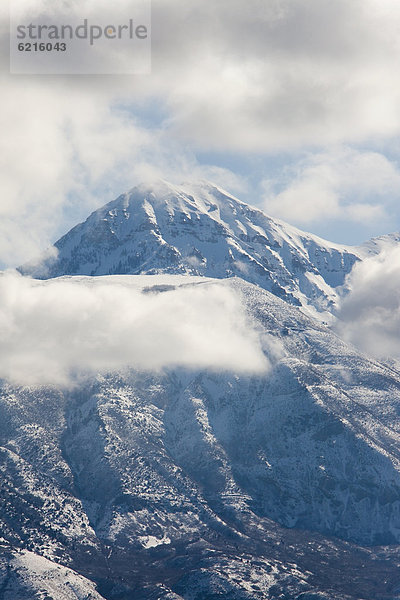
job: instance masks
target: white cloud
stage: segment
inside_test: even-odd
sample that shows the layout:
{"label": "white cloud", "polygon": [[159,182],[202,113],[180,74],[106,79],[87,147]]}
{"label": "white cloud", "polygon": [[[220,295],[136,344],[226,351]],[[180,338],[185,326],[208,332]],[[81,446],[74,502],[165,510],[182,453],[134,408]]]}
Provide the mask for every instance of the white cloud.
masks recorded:
{"label": "white cloud", "polygon": [[[307,224],[329,219],[341,219],[363,224],[384,222],[398,202],[400,186],[400,173],[396,164],[388,160],[383,154],[369,151],[358,151],[347,147],[343,147],[329,152],[319,153],[309,155],[284,174],[282,181],[265,181],[265,208],[268,213],[301,224]],[[280,186],[284,188],[275,194],[273,188]]]}
{"label": "white cloud", "polygon": [[214,3],[188,0],[183,8],[181,0],[156,1],[153,6],[154,21],[153,30],[154,76],[148,87],[163,91],[171,114],[170,127],[177,134],[202,146],[251,151],[286,149],[305,145],[361,141],[369,137],[395,135],[400,129],[398,71],[400,6],[388,0],[337,0],[333,2],[322,0],[287,0],[264,2],[257,0],[224,0]]}
{"label": "white cloud", "polygon": [[[156,276],[144,277],[69,278],[41,282],[22,277],[11,271],[0,274],[0,377],[18,384],[69,384],[74,374],[96,373],[129,367],[141,370],[160,370],[167,367],[180,366],[218,370],[231,370],[242,373],[261,373],[268,368],[269,363],[262,351],[263,342],[245,312],[239,296],[225,284],[213,282],[181,286],[182,278]],[[142,288],[175,284],[179,280],[177,287],[163,292],[143,292]]]}
{"label": "white cloud", "polygon": [[[95,105],[100,96],[134,102],[155,98],[164,106],[164,125],[171,136],[207,149],[274,152],[278,149],[300,148],[306,144],[321,144],[362,141],[374,137],[395,136],[400,130],[398,67],[400,44],[398,33],[400,22],[400,5],[390,0],[335,0],[286,0],[263,2],[259,0],[224,0],[199,3],[192,0],[152,0],[153,24],[152,31],[153,69],[150,77],[115,78],[82,82],[82,78],[68,78],[67,89],[85,89]],[[44,90],[54,87],[54,81],[40,79]],[[82,15],[89,0],[80,0],[79,10]],[[118,1],[113,6],[118,14]],[[125,0],[118,0],[125,7]]]}
{"label": "white cloud", "polygon": [[67,97],[63,85],[56,84],[51,88],[33,82],[27,89],[22,80],[18,80],[3,87],[1,103],[0,122],[2,130],[0,145],[2,184],[2,196],[0,206],[0,257],[4,263],[17,265],[20,261],[32,256],[49,241],[64,217],[65,209],[84,210],[84,214],[97,205],[96,193],[103,184],[105,188],[100,192],[106,197],[118,177],[117,172],[121,167],[121,182],[125,182],[126,171],[134,146],[146,144],[146,134],[123,115],[115,114],[108,105],[108,101],[100,96],[94,106],[89,96],[76,90],[71,90]]}
{"label": "white cloud", "polygon": [[372,356],[388,358],[400,358],[400,250],[398,246],[384,248],[381,253],[356,264],[351,273],[348,280],[350,292],[344,299],[338,316],[337,329],[341,336]]}
{"label": "white cloud", "polygon": [[[392,0],[316,0],[244,1],[236,0],[200,3],[196,0],[153,0],[153,70],[150,77],[13,77],[8,74],[8,3],[0,3],[2,64],[0,109],[1,141],[0,261],[8,267],[26,262],[87,213],[144,178],[159,176],[178,182],[191,176],[209,177],[225,187],[238,189],[244,185],[227,170],[198,165],[194,152],[198,149],[248,153],[300,149],[305,146],[391,138],[400,131],[400,82],[398,77],[400,5]],[[337,191],[320,171],[294,181],[275,204],[285,217],[309,215],[312,219],[335,218],[339,209]],[[379,201],[359,202],[347,212],[351,220],[382,218],[382,196]],[[292,212],[294,198],[303,199]],[[76,2],[83,15],[85,1]],[[352,185],[341,183],[349,191]]]}
{"label": "white cloud", "polygon": [[2,134],[0,141],[0,168],[2,180],[2,194],[0,202],[0,265],[15,267],[33,258],[68,229],[84,218],[93,210],[139,182],[160,176],[178,183],[189,177],[210,178],[224,186],[239,189],[241,185],[240,179],[227,170],[199,165],[191,153],[183,150],[160,129],[144,127],[124,106],[113,104],[112,96],[100,90],[99,94],[74,87],[67,91],[65,82],[55,82],[49,87],[33,81],[26,89],[24,81],[18,79],[3,87],[1,102],[0,123]]}

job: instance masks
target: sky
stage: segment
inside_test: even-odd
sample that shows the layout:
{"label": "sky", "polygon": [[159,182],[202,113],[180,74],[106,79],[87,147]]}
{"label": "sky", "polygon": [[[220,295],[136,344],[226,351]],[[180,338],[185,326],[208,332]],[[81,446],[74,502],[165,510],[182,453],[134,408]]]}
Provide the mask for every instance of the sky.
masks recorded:
{"label": "sky", "polygon": [[[240,198],[300,228],[336,242],[356,244],[371,237],[400,229],[400,76],[400,4],[395,0],[202,0],[152,0],[152,69],[149,75],[27,76],[9,74],[9,18],[7,2],[0,3],[1,30],[0,163],[2,190],[0,205],[0,268],[14,267],[33,258],[89,213],[144,180],[162,177],[175,183],[206,177]],[[93,0],[79,2],[83,14],[85,5]],[[47,0],[17,0],[36,3]]]}

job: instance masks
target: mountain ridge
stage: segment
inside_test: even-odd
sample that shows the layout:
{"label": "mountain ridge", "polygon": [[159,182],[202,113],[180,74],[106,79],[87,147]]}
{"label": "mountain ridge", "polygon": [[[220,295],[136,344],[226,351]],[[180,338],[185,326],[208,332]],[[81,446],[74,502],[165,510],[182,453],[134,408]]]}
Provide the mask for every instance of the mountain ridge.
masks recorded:
{"label": "mountain ridge", "polygon": [[[97,582],[99,595],[107,600],[158,599],[176,599],[273,600],[327,600],[392,600],[398,596],[393,591],[399,579],[396,554],[382,544],[398,544],[400,537],[399,503],[400,477],[397,407],[400,397],[400,374],[361,355],[325,327],[276,296],[238,278],[206,281],[208,286],[227,286],[239,292],[263,335],[273,336],[284,349],[270,356],[273,370],[263,375],[242,375],[175,368],[158,373],[136,371],[105,373],[68,390],[53,387],[20,387],[3,383],[0,389],[0,447],[1,487],[0,523],[13,583],[20,549],[60,564],[90,581],[76,581],[87,595],[92,580]],[[191,277],[163,275],[140,276],[141,289],[168,296],[173,286],[187,285]],[[0,588],[6,576],[0,561]],[[79,278],[95,285],[102,278]],[[29,587],[32,576],[28,571],[24,585]],[[36,285],[52,286],[51,280]],[[206,285],[199,279],[192,285]]]}
{"label": "mountain ridge", "polygon": [[[99,598],[113,600],[399,600],[398,554],[400,539],[400,371],[365,355],[341,339],[326,323],[333,316],[353,265],[400,241],[395,234],[371,240],[356,249],[327,242],[268,216],[209,183],[176,186],[164,182],[135,188],[98,210],[56,242],[58,255],[21,268],[21,273],[46,280],[33,282],[35,287],[49,289],[63,279],[94,288],[102,281],[111,286],[140,287],[144,303],[149,295],[166,298],[182,286],[226,287],[238,295],[259,336],[271,369],[262,373],[240,374],[232,370],[173,367],[155,371],[132,368],[89,376],[68,390],[58,386],[19,386],[0,381],[0,529],[0,592],[6,600],[31,600],[46,592],[52,600]],[[47,572],[54,581],[49,588]]]}
{"label": "mountain ridge", "polygon": [[55,243],[57,256],[20,267],[23,274],[43,279],[65,275],[154,274],[161,273],[199,275],[220,278],[237,276],[272,292],[292,304],[301,306],[315,316],[328,319],[338,302],[338,290],[353,266],[363,255],[362,249],[330,243],[314,235],[305,233],[281,221],[267,216],[260,209],[252,207],[212,184],[206,183],[176,186],[160,180],[157,184],[138,186],[95,211],[84,222],[77,225]]}

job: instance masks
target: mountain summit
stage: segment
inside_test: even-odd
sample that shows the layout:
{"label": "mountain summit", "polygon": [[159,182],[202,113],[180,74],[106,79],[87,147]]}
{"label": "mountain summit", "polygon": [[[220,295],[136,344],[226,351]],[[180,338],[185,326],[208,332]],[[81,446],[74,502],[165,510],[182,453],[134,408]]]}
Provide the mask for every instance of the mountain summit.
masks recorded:
{"label": "mountain summit", "polygon": [[24,265],[20,270],[24,274],[43,279],[67,275],[156,274],[176,274],[199,275],[217,278],[237,276],[273,293],[292,304],[311,308],[312,313],[331,311],[337,300],[337,290],[361,254],[358,249],[331,243],[311,234],[305,233],[279,220],[270,218],[259,209],[252,207],[212,184],[207,182],[177,186],[161,180],[154,184],[138,186],[92,213],[84,223],[79,224],[56,242],[57,256],[50,262],[44,258],[37,263]]}

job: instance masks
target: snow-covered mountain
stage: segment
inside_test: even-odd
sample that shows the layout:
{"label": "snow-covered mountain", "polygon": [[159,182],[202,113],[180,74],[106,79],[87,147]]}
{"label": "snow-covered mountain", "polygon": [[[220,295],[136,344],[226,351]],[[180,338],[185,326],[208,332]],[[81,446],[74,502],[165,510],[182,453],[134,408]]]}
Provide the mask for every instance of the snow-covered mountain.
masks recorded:
{"label": "snow-covered mountain", "polygon": [[[99,595],[107,600],[154,599],[319,599],[395,599],[400,578],[396,553],[387,547],[367,548],[372,545],[400,543],[400,463],[399,428],[400,373],[372,361],[342,342],[335,334],[288,303],[254,285],[237,278],[204,282],[162,275],[141,278],[144,293],[168,294],[179,285],[228,286],[241,296],[248,312],[256,321],[260,336],[268,336],[267,352],[273,369],[264,375],[240,376],[236,374],[176,369],[157,374],[133,371],[100,376],[69,391],[53,388],[24,388],[3,384],[0,392],[1,534],[7,565],[0,563],[0,597],[10,598],[15,585],[21,600],[36,598],[32,590],[45,589],[49,598],[64,599],[57,586],[68,580],[76,598],[96,598],[89,585],[96,581]],[[43,572],[56,574],[53,593],[40,583]]]}
{"label": "snow-covered mountain", "polygon": [[96,211],[56,242],[57,258],[44,258],[37,263],[21,267],[22,272],[38,278],[45,278],[66,275],[149,274],[161,273],[201,275],[218,278],[237,276],[256,284],[295,305],[307,307],[313,314],[331,312],[337,303],[337,288],[341,285],[357,259],[363,254],[361,249],[333,244],[265,215],[262,211],[242,202],[212,184],[207,183],[176,186],[160,180],[157,184],[139,186]]}
{"label": "snow-covered mountain", "polygon": [[[137,289],[145,304],[150,297],[164,298],[179,288],[228,289],[239,298],[272,368],[266,372],[244,375],[236,372],[175,367],[156,372],[132,369],[89,377],[68,390],[54,386],[17,386],[2,381],[0,391],[0,599],[163,600],[400,600],[398,552],[400,541],[400,370],[371,359],[344,342],[327,326],[354,263],[399,243],[397,235],[379,237],[357,248],[335,245],[271,218],[209,183],[176,186],[160,181],[152,186],[139,186],[90,215],[55,244],[56,252],[21,268],[20,272],[41,279],[79,275],[74,284],[95,288],[99,280]],[[33,286],[44,289],[52,282],[36,281]]]}

